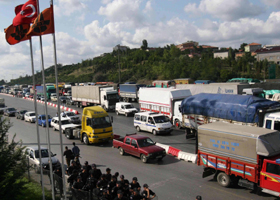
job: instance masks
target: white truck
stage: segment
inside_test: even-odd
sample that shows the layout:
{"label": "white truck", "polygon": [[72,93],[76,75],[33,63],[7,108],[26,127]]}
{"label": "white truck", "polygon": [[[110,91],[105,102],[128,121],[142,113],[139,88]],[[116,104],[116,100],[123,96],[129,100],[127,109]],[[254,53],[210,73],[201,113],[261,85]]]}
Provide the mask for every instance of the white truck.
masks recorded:
{"label": "white truck", "polygon": [[133,115],[139,111],[130,103],[128,102],[118,102],[117,101],[115,110],[117,115],[122,114],[126,116],[127,118],[129,115]]}
{"label": "white truck", "polygon": [[280,130],[280,103],[262,98],[257,97],[250,95],[240,95],[218,94],[201,93],[184,99],[181,104],[180,111],[183,117],[182,120],[182,126],[186,131],[186,139],[196,136],[197,130],[200,125],[206,124],[219,121],[236,124],[243,125],[256,126],[274,130]]}
{"label": "white truck", "polygon": [[190,90],[186,89],[161,88],[140,88],[139,91],[139,103],[140,111],[147,111],[159,113],[163,114],[169,117],[172,123],[177,127],[181,127],[182,116],[180,112],[179,111],[179,106],[181,105],[181,101],[187,97],[191,96],[191,94]]}
{"label": "white truck", "polygon": [[[79,138],[80,136],[81,124],[75,124],[71,123],[69,119],[65,118],[61,118],[61,130],[64,135],[69,139],[75,138]],[[54,131],[59,130],[59,118],[57,117],[53,117],[50,124]]]}
{"label": "white truck", "polygon": [[72,99],[77,107],[91,106],[95,106],[97,105],[101,106],[104,110],[109,111],[115,111],[115,105],[119,100],[118,92],[111,86],[101,86],[97,85],[99,86],[72,86]]}

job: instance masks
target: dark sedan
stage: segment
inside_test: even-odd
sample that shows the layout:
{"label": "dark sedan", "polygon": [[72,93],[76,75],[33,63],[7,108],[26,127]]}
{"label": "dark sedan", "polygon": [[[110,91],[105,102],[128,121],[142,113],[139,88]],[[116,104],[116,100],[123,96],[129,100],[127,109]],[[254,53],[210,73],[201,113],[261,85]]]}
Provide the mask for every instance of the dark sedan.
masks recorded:
{"label": "dark sedan", "polygon": [[26,110],[21,110],[16,113],[16,118],[19,119],[24,120],[24,116],[26,112],[29,112]]}
{"label": "dark sedan", "polygon": [[11,107],[9,108],[8,108],[4,111],[4,115],[7,116],[11,117],[9,116],[16,116],[14,115],[18,112],[17,111],[15,108]]}

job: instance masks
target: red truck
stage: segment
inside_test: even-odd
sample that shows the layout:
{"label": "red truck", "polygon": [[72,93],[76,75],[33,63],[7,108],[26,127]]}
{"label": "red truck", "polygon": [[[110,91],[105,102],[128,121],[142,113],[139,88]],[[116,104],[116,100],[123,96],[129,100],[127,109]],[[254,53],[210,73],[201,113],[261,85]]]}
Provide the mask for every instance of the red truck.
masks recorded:
{"label": "red truck", "polygon": [[198,127],[197,146],[197,157],[198,155],[197,165],[204,166],[203,178],[214,174],[214,177],[221,186],[228,187],[235,184],[246,188],[253,189],[258,193],[262,192],[280,197],[280,133],[276,130],[265,129],[258,127],[253,127],[220,122],[210,123],[211,124],[202,125]]}
{"label": "red truck", "polygon": [[157,146],[155,142],[154,142],[148,137],[140,135],[138,135],[135,133],[133,134],[128,134],[124,137],[116,136],[114,140],[113,141],[113,146],[114,148],[118,148],[119,150],[120,155],[129,154],[141,158],[142,162],[146,163],[148,160],[153,159],[162,160],[166,155],[166,150],[161,147]]}

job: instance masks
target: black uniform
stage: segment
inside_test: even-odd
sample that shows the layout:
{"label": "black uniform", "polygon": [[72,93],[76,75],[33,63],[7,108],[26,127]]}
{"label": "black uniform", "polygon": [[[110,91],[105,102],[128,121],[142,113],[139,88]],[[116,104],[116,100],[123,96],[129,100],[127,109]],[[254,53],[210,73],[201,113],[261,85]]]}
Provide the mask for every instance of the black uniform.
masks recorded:
{"label": "black uniform", "polygon": [[131,190],[134,190],[136,188],[138,191],[138,188],[141,188],[140,184],[137,182],[134,184],[132,181],[129,186],[130,191]]}
{"label": "black uniform", "polygon": [[90,170],[90,173],[92,173],[94,178],[97,180],[99,180],[102,174],[101,170],[99,169],[95,169],[97,168]]}
{"label": "black uniform", "polygon": [[111,194],[113,197],[117,197],[117,193],[118,191],[122,191],[124,194],[124,192],[121,186],[119,187],[116,186],[112,188],[114,189],[111,190]]}
{"label": "black uniform", "polygon": [[89,177],[86,182],[86,183],[83,188],[83,190],[87,191],[94,190],[92,189],[96,188],[97,180],[94,178],[93,177]]}
{"label": "black uniform", "polygon": [[[145,189],[142,193],[142,197],[148,200],[149,197],[148,196],[147,197],[148,193]],[[156,194],[151,190],[149,188],[149,192],[150,196],[154,196]]]}

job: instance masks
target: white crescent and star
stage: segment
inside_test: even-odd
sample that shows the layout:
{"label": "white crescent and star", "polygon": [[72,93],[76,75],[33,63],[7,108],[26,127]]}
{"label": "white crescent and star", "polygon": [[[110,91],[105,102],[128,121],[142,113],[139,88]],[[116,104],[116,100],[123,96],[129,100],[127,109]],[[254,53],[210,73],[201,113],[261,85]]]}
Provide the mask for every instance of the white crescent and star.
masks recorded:
{"label": "white crescent and star", "polygon": [[[34,16],[36,12],[36,8],[33,6],[35,5],[29,4],[24,8],[31,7],[32,9],[32,13],[30,15],[26,15],[27,18],[30,18]],[[20,13],[21,15],[25,15],[23,14],[25,13],[23,9]]]}

